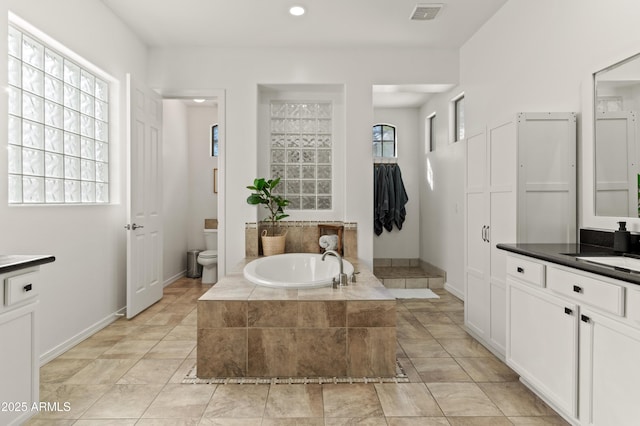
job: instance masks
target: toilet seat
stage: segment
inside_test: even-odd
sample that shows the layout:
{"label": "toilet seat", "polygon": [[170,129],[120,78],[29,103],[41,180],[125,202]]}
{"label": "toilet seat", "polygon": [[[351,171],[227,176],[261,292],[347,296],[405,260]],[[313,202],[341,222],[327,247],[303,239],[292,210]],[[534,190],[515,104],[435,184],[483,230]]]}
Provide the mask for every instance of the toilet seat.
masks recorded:
{"label": "toilet seat", "polygon": [[199,256],[199,258],[208,259],[218,258],[218,254],[217,250],[207,250],[200,252]]}

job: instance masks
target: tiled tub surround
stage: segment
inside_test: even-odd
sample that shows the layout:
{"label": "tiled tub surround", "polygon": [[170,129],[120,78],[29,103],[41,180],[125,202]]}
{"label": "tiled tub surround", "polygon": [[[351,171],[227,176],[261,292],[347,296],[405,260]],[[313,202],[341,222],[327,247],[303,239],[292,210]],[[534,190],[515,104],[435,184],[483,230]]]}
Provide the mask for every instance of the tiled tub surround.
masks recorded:
{"label": "tiled tub surround", "polygon": [[[344,256],[350,258],[357,258],[357,223],[346,222],[286,221],[282,221],[277,225],[283,230],[287,230],[285,253],[320,253],[319,239],[320,235],[318,224],[323,224],[340,225],[344,226],[343,242],[344,252]],[[256,257],[262,254],[262,250],[260,238],[260,234],[267,226],[264,222],[257,223],[253,222],[245,224],[245,254],[247,258]]]}
{"label": "tiled tub surround", "polygon": [[229,377],[394,377],[396,372],[396,301],[372,274],[351,261],[359,272],[358,281],[340,289],[326,288],[302,290],[284,290],[257,286],[244,279],[240,268],[222,279],[198,300],[197,373],[198,378]]}
{"label": "tiled tub surround", "polygon": [[444,271],[428,263],[416,258],[375,258],[373,262],[374,266],[374,274],[383,284],[386,288],[424,288],[435,289],[444,287],[445,279],[446,275]]}

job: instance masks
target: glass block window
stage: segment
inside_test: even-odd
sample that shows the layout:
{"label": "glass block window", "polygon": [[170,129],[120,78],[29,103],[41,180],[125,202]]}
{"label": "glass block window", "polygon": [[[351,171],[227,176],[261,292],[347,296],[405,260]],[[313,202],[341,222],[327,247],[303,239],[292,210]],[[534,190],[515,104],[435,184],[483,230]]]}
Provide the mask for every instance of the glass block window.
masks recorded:
{"label": "glass block window", "polygon": [[219,139],[218,134],[218,126],[217,124],[212,126],[211,131],[211,151],[210,149],[211,154],[210,155],[217,158],[218,154]]}
{"label": "glass block window", "polygon": [[396,129],[394,126],[386,124],[377,124],[373,126],[373,153],[374,157],[395,158],[396,156]]}
{"label": "glass block window", "polygon": [[281,177],[278,193],[290,201],[288,209],[297,210],[332,210],[332,106],[331,102],[306,102],[272,101],[270,105],[270,170],[271,178]]}
{"label": "glass block window", "polygon": [[108,83],[28,34],[10,26],[8,41],[8,160],[9,204],[109,203],[109,87]]}

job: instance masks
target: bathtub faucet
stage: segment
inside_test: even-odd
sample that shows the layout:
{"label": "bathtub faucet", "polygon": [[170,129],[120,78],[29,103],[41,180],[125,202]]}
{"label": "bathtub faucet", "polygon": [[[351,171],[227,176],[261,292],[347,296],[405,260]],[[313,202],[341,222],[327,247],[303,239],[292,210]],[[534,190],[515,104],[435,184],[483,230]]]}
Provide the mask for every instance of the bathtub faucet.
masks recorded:
{"label": "bathtub faucet", "polygon": [[334,277],[334,288],[336,284],[340,286],[344,286],[348,285],[348,280],[347,276],[344,272],[343,267],[343,263],[342,258],[339,253],[333,250],[326,250],[320,260],[324,261],[326,256],[330,254],[334,256],[338,259],[339,263],[339,273],[337,283]]}

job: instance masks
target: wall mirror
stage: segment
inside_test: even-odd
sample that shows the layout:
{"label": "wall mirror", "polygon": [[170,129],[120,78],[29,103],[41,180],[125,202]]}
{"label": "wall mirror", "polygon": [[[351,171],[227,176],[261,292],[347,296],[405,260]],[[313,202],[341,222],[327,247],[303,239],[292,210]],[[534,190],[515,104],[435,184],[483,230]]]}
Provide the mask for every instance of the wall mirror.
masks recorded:
{"label": "wall mirror", "polygon": [[595,171],[595,216],[640,217],[639,195],[640,191],[640,152],[637,119],[640,112],[640,54],[624,60],[594,74],[594,109]]}

